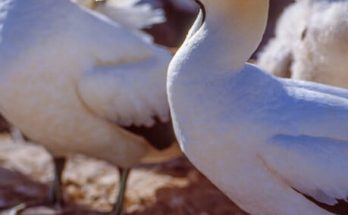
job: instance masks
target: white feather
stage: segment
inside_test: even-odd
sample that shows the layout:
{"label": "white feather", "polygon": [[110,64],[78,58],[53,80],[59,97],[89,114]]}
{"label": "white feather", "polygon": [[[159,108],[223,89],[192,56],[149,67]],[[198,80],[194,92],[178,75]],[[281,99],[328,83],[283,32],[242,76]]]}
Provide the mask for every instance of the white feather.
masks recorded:
{"label": "white feather", "polygon": [[[258,63],[261,67],[270,72],[284,77],[285,71],[290,71],[292,78],[299,80],[308,80],[348,88],[348,82],[347,68],[348,46],[346,42],[348,38],[348,1],[326,0],[301,0],[290,6],[283,14],[278,23],[276,33],[276,37],[270,41],[268,45],[259,56]],[[279,49],[280,45],[283,48]]]}
{"label": "white feather", "polygon": [[[231,199],[247,212],[254,215],[327,215],[331,213],[319,207],[298,192],[309,195],[319,201],[330,204],[336,203],[336,199],[347,199],[348,195],[348,157],[348,90],[314,83],[278,78],[267,73],[255,66],[245,63],[261,39],[265,27],[269,1],[222,0],[218,1],[202,0],[208,11],[204,24],[188,37],[171,62],[169,68],[167,92],[176,133],[182,149],[195,166],[200,170]],[[202,18],[198,17],[197,23]]]}
{"label": "white feather", "polygon": [[2,39],[0,46],[0,63],[2,67],[0,74],[0,107],[3,115],[33,141],[45,145],[55,156],[64,156],[71,153],[80,153],[105,160],[119,166],[128,167],[140,161],[149,150],[149,146],[143,138],[123,130],[119,125],[126,124],[149,125],[155,116],[164,119],[168,117],[168,108],[165,93],[165,84],[166,68],[171,55],[163,48],[147,42],[130,30],[102,16],[80,8],[68,0],[11,0],[7,15],[3,20]]}
{"label": "white feather", "polygon": [[146,3],[140,3],[139,4],[140,0],[106,0],[105,2],[96,4],[94,0],[73,0],[80,4],[86,6],[99,12],[107,16],[114,21],[130,29],[138,30],[157,24],[165,22],[165,18],[164,13],[162,9],[157,9],[153,8],[150,4]]}
{"label": "white feather", "polygon": [[165,89],[166,71],[170,56],[167,52],[157,48],[158,57],[154,58],[150,56],[144,59],[126,64],[120,65],[107,64],[97,65],[81,77],[79,85],[79,92],[84,102],[94,111],[102,116],[123,126],[129,126],[133,124],[139,126],[145,125],[152,126],[156,116],[163,121],[168,121],[169,112],[165,90],[158,90]]}

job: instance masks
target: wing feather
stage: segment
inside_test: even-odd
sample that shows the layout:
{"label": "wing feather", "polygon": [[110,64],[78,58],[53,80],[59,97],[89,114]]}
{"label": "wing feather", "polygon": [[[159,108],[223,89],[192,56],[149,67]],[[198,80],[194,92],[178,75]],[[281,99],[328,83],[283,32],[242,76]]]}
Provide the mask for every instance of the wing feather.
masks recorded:
{"label": "wing feather", "polygon": [[278,121],[281,133],[298,136],[299,135],[304,135],[308,136],[329,138],[339,140],[348,141],[348,100],[346,97],[348,94],[347,90],[309,83],[295,81],[293,85],[284,84],[287,94],[284,98],[278,99],[278,102],[282,104],[277,112],[280,120]]}
{"label": "wing feather", "polygon": [[166,71],[170,58],[169,53],[165,52],[158,58],[150,58],[142,61],[124,64],[110,65],[97,65],[83,75],[78,84],[78,92],[83,103],[91,110],[99,115],[119,124],[123,126],[129,126],[133,125],[140,126],[150,126],[158,119],[165,122],[169,116],[169,108],[166,95]]}
{"label": "wing feather", "polygon": [[276,112],[278,116],[278,130],[270,135],[261,150],[261,155],[269,167],[279,174],[289,185],[300,192],[310,196],[319,201],[331,205],[337,204],[337,199],[347,200],[348,194],[348,91],[343,89],[308,82],[290,81],[279,79],[284,85],[287,95],[278,100],[281,104]]}
{"label": "wing feather", "polygon": [[312,197],[318,201],[326,204],[333,205],[337,203],[337,199],[347,199],[348,195],[348,141],[342,141],[328,138],[307,136],[275,135],[269,141],[262,151],[262,156],[268,165],[284,179],[290,186],[299,191]]}

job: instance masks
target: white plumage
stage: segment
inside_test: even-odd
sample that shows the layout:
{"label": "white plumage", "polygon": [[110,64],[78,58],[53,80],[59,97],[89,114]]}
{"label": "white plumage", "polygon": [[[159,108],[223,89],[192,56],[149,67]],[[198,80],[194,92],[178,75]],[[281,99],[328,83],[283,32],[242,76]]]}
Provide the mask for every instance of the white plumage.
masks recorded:
{"label": "white plumage", "polygon": [[[79,7],[69,0],[8,0],[1,3],[1,23],[0,62],[1,66],[0,79],[0,110],[4,117],[33,141],[46,147],[55,159],[55,177],[50,198],[51,204],[60,204],[62,199],[59,187],[60,176],[63,169],[64,159],[67,155],[78,153],[105,160],[120,168],[120,187],[116,204],[112,211],[113,215],[121,214],[127,178],[131,167],[140,162],[156,162],[172,158],[180,153],[176,144],[169,125],[169,108],[165,89],[167,69],[171,56],[167,50],[150,42],[139,33],[110,20],[104,16]],[[153,137],[153,129],[162,129],[160,134]]]}
{"label": "white plumage", "polygon": [[119,125],[152,125],[154,116],[164,120],[168,119],[169,111],[165,89],[166,69],[171,56],[166,50],[148,42],[120,25],[111,22],[107,19],[79,8],[68,0],[10,0],[8,14],[4,20],[1,34],[0,57],[2,68],[0,76],[0,105],[2,114],[28,137],[45,146],[56,156],[64,156],[71,153],[81,153],[106,160],[121,167],[129,167],[140,161],[152,149],[143,138],[122,129]]}
{"label": "white plumage", "polygon": [[258,64],[266,70],[276,75],[302,80],[308,80],[348,88],[348,76],[347,67],[348,47],[347,43],[348,35],[348,1],[344,0],[339,1],[335,0],[299,0],[287,8],[277,24],[276,35],[269,43],[259,55]]}
{"label": "white plumage", "polygon": [[95,0],[72,0],[80,4],[103,14],[107,16],[111,19],[120,24],[130,29],[138,30],[157,24],[165,22],[165,18],[164,13],[162,9],[155,9],[149,4],[143,3],[139,4],[140,0],[103,0],[99,3]]}
{"label": "white plumage", "polygon": [[[155,116],[164,122],[169,120],[169,111],[166,97],[164,93],[166,74],[165,70],[169,56],[166,50],[156,49],[157,57],[146,57],[134,62],[126,62],[122,63],[116,68],[105,63],[97,63],[94,68],[86,72],[84,76],[79,80],[78,87],[80,96],[90,109],[101,116],[123,126],[129,126],[133,125],[140,126],[144,125],[150,127],[155,123]],[[154,67],[158,67],[154,72]]]}
{"label": "white plumage", "polygon": [[321,202],[331,205],[335,204],[337,199],[347,199],[348,193],[348,155],[348,91],[342,89],[314,83],[277,78],[252,65],[245,63],[256,48],[262,36],[268,12],[269,0],[219,0],[215,1],[203,0],[206,7],[206,18],[202,20],[202,13],[197,19],[186,40],[173,59],[169,68],[167,91],[176,133],[182,148],[194,165],[244,210],[254,215],[326,215],[331,213],[319,207],[300,194],[300,192],[310,196]]}
{"label": "white plumage", "polygon": [[[123,198],[129,170],[132,166],[140,162],[156,162],[174,157],[180,153],[173,141],[168,123],[162,125],[161,143],[154,143],[146,133],[131,131],[134,126],[148,127],[153,133],[155,119],[164,122],[169,120],[169,109],[165,88],[167,68],[172,55],[165,49],[150,42],[141,35],[100,15],[79,7],[68,0],[8,0],[2,5],[3,17],[1,25],[0,60],[1,67],[0,78],[0,108],[2,115],[33,141],[43,145],[55,157],[55,181],[50,198],[53,204],[60,204],[59,185],[61,170],[57,164],[62,162],[61,158],[71,154],[79,153],[107,161],[122,169],[120,176],[120,191],[112,214],[118,215],[122,213]],[[126,129],[122,126],[133,126]]]}

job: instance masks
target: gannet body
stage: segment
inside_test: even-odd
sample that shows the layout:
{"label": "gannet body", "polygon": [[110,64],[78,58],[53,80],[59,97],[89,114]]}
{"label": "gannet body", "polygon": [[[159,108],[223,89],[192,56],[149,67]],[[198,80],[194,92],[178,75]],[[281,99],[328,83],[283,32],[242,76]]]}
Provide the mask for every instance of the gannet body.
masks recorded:
{"label": "gannet body", "polygon": [[269,43],[259,55],[258,64],[263,68],[273,74],[285,77],[290,77],[297,80],[302,80],[313,81],[346,88],[348,87],[348,77],[346,60],[348,56],[348,47],[347,43],[348,35],[348,1],[322,0],[299,0],[287,8],[277,24],[276,35]]}
{"label": "gannet body", "polygon": [[[0,63],[2,67],[0,74],[0,109],[2,114],[28,137],[35,142],[43,145],[56,157],[64,157],[71,154],[80,153],[107,161],[121,168],[129,168],[143,160],[153,160],[163,156],[156,148],[163,149],[172,143],[152,143],[145,137],[137,135],[144,131],[131,132],[123,127],[134,129],[134,127],[151,128],[161,121],[164,125],[169,119],[169,108],[165,88],[167,66],[171,58],[170,53],[161,47],[150,43],[126,28],[101,16],[92,13],[79,7],[68,0],[8,0],[6,15],[2,22],[0,50]],[[169,131],[164,129],[159,136]],[[164,153],[166,159],[172,155]]]}
{"label": "gannet body", "polygon": [[269,0],[203,0],[204,7],[190,31],[184,43],[170,63],[167,84],[167,90],[175,130],[182,149],[195,166],[201,171],[231,199],[247,212],[254,215],[327,215],[332,213],[318,206],[306,198],[302,194],[309,196],[320,202],[330,205],[336,204],[338,199],[347,199],[348,183],[348,172],[343,170],[348,169],[348,91],[338,88],[307,82],[296,81],[277,78],[250,64],[245,63],[256,48],[263,34],[268,12]]}

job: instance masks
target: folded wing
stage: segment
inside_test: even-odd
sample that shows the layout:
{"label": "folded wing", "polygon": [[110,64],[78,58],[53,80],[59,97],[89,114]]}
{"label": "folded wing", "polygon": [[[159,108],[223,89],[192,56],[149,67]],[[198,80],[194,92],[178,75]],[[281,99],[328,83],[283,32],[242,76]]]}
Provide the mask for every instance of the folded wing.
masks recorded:
{"label": "folded wing", "polygon": [[139,126],[143,125],[148,126],[152,125],[155,119],[166,120],[168,117],[169,108],[167,103],[166,90],[166,79],[167,67],[171,58],[170,53],[163,48],[145,41],[135,33],[101,16],[81,10],[78,17],[76,14],[77,23],[75,31],[79,39],[74,42],[79,44],[80,49],[76,50],[78,54],[83,54],[87,56],[81,64],[82,70],[80,76],[76,78],[77,92],[82,102],[86,107],[97,115],[124,126],[136,125]]}
{"label": "folded wing", "polygon": [[348,196],[348,165],[348,141],[343,141],[322,137],[315,137],[303,135],[299,136],[283,135],[275,135],[270,140],[262,152],[262,157],[270,168],[275,172],[287,183],[293,188],[302,193],[310,196],[320,202],[332,205],[337,204],[337,199],[346,200]]}
{"label": "folded wing", "polygon": [[96,65],[84,74],[79,81],[78,86],[78,90],[81,100],[89,109],[97,114],[123,126],[128,126],[132,125],[141,126],[152,126],[156,119],[162,121],[166,121],[169,116],[169,108],[167,103],[166,90],[166,70],[170,58],[168,54],[168,59],[154,58],[154,57],[128,63],[112,65],[107,64],[101,65]]}
{"label": "folded wing", "polygon": [[282,179],[299,192],[309,195],[321,202],[332,205],[336,204],[338,199],[346,200],[348,196],[348,98],[348,92],[342,89],[312,84],[308,82],[295,82],[288,86],[288,97],[281,100],[287,103],[286,108],[277,112],[280,119],[287,123],[279,124],[279,132],[269,136],[268,142],[261,150],[261,156],[265,161],[269,168],[278,174]]}
{"label": "folded wing", "polygon": [[348,90],[343,88],[317,83],[305,81],[287,79],[283,79],[282,83],[284,83],[286,87],[292,88],[292,90],[301,89],[311,91],[328,95],[340,97],[343,99],[348,99]]}

